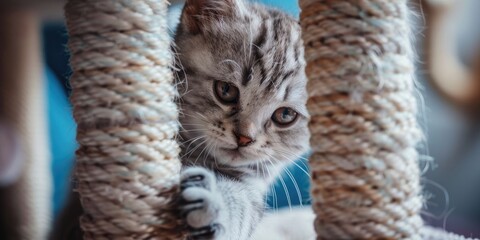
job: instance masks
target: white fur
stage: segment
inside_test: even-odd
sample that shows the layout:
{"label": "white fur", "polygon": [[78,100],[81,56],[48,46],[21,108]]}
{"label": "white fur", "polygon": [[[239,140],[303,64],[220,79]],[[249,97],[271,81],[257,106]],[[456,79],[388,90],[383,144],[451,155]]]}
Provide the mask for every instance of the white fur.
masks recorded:
{"label": "white fur", "polygon": [[284,209],[274,213],[269,213],[265,215],[251,238],[253,240],[315,240],[316,236],[313,223],[315,216],[311,208],[307,207],[298,207],[300,208]]}

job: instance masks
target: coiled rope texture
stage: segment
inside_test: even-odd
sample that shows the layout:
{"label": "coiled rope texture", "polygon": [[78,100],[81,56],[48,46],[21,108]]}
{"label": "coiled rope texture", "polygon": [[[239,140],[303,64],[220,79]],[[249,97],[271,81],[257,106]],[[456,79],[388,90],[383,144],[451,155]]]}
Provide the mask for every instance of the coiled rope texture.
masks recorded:
{"label": "coiled rope texture", "polygon": [[299,0],[302,9],[301,20],[306,54],[309,98],[308,106],[311,117],[310,129],[312,133],[311,144],[313,152],[310,163],[311,170],[313,207],[317,215],[315,226],[319,239],[394,239],[457,240],[470,239],[423,225],[419,212],[422,206],[421,188],[419,182],[420,176],[416,146],[422,135],[416,122],[417,104],[415,98],[413,55],[410,39],[409,12],[406,0],[387,1],[383,0]]}
{"label": "coiled rope texture", "polygon": [[73,69],[71,84],[73,90],[71,100],[74,107],[74,116],[78,124],[77,139],[81,147],[78,149],[75,175],[76,185],[85,212],[81,219],[81,225],[86,239],[179,239],[181,235],[176,231],[177,221],[170,205],[171,199],[178,183],[181,165],[178,158],[179,148],[174,138],[178,129],[177,116],[177,108],[173,102],[176,92],[172,84],[173,76],[169,68],[172,58],[169,48],[170,40],[167,30],[166,15],[168,0],[70,0],[65,7],[69,37],[69,46],[72,56],[70,61]]}
{"label": "coiled rope texture", "polygon": [[302,10],[301,21],[306,51],[309,96],[308,107],[312,117],[310,125],[312,134],[311,145],[314,152],[311,161],[313,206],[317,216],[315,222],[318,239],[419,239],[422,222],[419,212],[422,206],[421,188],[419,182],[420,175],[415,147],[422,135],[416,121],[417,104],[413,94],[414,90],[412,50],[409,39],[408,10],[405,0],[390,1],[380,0],[300,0]]}

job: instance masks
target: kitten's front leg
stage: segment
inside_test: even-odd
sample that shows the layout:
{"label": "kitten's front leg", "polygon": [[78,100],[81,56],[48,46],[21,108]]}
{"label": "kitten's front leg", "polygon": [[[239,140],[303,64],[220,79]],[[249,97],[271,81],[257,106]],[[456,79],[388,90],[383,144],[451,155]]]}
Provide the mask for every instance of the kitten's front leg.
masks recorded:
{"label": "kitten's front leg", "polygon": [[224,203],[221,195],[217,188],[215,175],[210,171],[204,168],[198,167],[191,167],[183,170],[181,177],[181,196],[180,210],[189,229],[189,239],[225,239],[225,231],[224,226],[221,225],[220,220],[222,218],[221,214],[226,214],[227,209],[225,209]]}
{"label": "kitten's front leg", "polygon": [[263,193],[257,183],[230,179],[225,177],[217,176],[209,170],[199,167],[191,167],[186,169],[182,172],[181,183],[181,204],[180,209],[189,228],[189,233],[190,239],[215,240],[245,240],[249,239],[261,217],[263,212]]}

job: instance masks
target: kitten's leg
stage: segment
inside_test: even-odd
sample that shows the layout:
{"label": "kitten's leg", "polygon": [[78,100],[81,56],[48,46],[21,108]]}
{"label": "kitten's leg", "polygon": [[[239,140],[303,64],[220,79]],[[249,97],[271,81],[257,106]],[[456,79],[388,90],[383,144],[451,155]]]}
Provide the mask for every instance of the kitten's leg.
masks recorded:
{"label": "kitten's leg", "polygon": [[206,169],[198,167],[192,167],[184,170],[181,177],[181,195],[180,210],[190,231],[189,236],[192,239],[216,239],[215,237],[221,234],[222,230],[219,222],[218,222],[221,209],[225,209],[222,198],[217,189],[215,175]]}
{"label": "kitten's leg", "polygon": [[259,220],[262,212],[263,202],[261,193],[251,189],[244,183],[216,177],[212,171],[199,167],[186,168],[182,173],[181,182],[181,202],[180,209],[189,228],[189,235],[190,239],[241,240],[249,239],[255,225]]}

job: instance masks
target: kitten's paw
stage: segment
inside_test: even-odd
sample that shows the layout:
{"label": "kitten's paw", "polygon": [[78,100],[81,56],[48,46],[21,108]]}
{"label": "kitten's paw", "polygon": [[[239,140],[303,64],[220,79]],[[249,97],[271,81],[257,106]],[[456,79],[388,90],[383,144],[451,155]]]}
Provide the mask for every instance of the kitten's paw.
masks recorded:
{"label": "kitten's paw", "polygon": [[213,173],[206,169],[198,167],[184,169],[181,176],[181,196],[180,210],[189,228],[190,234],[190,239],[213,239],[219,234],[221,227],[218,221],[220,209],[222,208],[221,196],[218,192],[216,186],[216,180]]}

